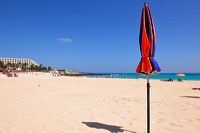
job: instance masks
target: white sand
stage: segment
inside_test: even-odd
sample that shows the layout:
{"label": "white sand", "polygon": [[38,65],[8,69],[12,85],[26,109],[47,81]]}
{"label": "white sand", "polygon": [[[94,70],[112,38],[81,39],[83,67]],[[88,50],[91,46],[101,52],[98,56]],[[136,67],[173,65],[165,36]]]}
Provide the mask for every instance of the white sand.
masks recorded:
{"label": "white sand", "polygon": [[[140,133],[145,133],[146,129],[146,80],[124,79],[106,79],[84,78],[58,77],[53,77],[45,75],[36,75],[32,76],[28,75],[21,75],[16,78],[10,78],[0,75],[0,133],[112,133],[118,133],[122,132],[127,133],[135,132]],[[157,80],[151,80],[151,129],[152,133],[200,133],[200,97],[200,90],[192,90],[192,88],[200,88],[200,81],[169,82],[165,82]]]}

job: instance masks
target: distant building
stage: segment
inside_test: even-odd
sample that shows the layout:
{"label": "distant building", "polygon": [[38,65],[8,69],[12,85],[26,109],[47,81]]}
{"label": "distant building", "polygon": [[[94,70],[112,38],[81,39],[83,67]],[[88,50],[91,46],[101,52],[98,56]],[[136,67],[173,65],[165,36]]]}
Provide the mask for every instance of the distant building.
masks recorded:
{"label": "distant building", "polygon": [[32,64],[35,65],[40,65],[38,64],[34,61],[32,59],[18,58],[0,58],[0,62],[1,60],[4,64],[11,63],[17,64],[18,63],[27,63],[28,66],[31,66]]}
{"label": "distant building", "polygon": [[58,73],[61,75],[65,75],[65,70],[58,70]]}

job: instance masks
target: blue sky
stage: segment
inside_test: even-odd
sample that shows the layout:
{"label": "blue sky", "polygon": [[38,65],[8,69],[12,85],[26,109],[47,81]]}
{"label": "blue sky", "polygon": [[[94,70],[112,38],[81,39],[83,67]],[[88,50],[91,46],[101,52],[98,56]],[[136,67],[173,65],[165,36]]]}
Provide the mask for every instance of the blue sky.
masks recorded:
{"label": "blue sky", "polygon": [[[85,72],[134,72],[140,59],[139,44],[138,40],[139,32],[141,10],[143,5],[144,0],[47,0],[0,0],[0,57],[14,57],[31,58],[44,65],[59,69],[72,69]],[[163,72],[200,72],[200,33],[200,12],[199,8],[200,0],[151,0],[147,0],[153,18],[156,31],[156,58]]]}

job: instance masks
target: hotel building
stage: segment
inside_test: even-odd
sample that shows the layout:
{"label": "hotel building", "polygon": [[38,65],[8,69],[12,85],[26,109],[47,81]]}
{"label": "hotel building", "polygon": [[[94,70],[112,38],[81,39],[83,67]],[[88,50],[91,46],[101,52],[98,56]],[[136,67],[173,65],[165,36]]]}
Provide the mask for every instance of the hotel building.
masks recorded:
{"label": "hotel building", "polygon": [[32,64],[36,65],[40,65],[38,64],[34,61],[32,59],[18,58],[1,58],[0,56],[0,62],[1,60],[4,64],[11,63],[17,64],[18,63],[27,63],[28,66],[31,66]]}

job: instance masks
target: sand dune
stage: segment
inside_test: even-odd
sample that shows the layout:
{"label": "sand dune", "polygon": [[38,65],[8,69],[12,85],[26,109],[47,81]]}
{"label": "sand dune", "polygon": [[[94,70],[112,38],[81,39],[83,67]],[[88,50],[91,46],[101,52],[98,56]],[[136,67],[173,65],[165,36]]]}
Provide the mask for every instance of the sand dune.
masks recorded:
{"label": "sand dune", "polygon": [[[45,75],[21,75],[16,78],[11,78],[0,76],[0,133],[113,133],[118,133],[122,132],[127,133],[144,133],[146,129],[146,80],[126,79],[106,79],[84,78],[58,77],[53,77]],[[200,90],[194,88],[200,88],[200,81],[166,82],[155,80],[151,80],[151,131],[155,133],[200,133]]]}

